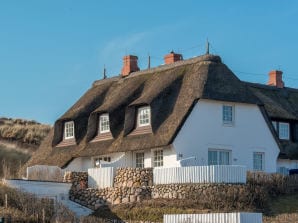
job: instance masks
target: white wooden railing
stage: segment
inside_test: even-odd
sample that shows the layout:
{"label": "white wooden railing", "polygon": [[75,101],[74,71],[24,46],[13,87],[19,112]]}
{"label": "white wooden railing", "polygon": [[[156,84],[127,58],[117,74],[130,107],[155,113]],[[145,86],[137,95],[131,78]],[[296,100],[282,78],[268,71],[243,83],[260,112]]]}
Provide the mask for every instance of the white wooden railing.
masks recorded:
{"label": "white wooden railing", "polygon": [[246,166],[224,165],[219,165],[217,166],[193,166],[183,167],[161,168],[154,168],[153,173],[153,181],[155,185],[158,184],[186,183],[242,183],[246,183]]}
{"label": "white wooden railing", "polygon": [[163,219],[163,223],[262,223],[262,214],[260,213],[209,213],[207,214],[184,214],[168,215],[164,215]]}
{"label": "white wooden railing", "polygon": [[114,176],[115,174],[114,167],[107,167],[103,168],[89,168],[88,171],[88,187],[91,188],[97,188],[99,189],[109,187],[113,187]]}
{"label": "white wooden railing", "polygon": [[34,165],[36,166],[27,167],[27,179],[29,180],[48,181],[53,181],[62,182],[63,180],[64,175],[65,171],[60,168],[61,167],[56,166],[38,165]]}

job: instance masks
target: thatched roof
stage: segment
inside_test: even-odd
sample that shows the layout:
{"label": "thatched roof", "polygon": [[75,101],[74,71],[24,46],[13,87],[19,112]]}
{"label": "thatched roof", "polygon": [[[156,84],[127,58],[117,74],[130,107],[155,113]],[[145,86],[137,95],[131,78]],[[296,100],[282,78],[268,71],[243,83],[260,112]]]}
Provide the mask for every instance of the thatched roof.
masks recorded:
{"label": "thatched roof", "polygon": [[[151,69],[135,72],[126,77],[116,77],[94,82],[93,86],[78,100],[79,101],[55,122],[54,131],[41,146],[41,151],[46,151],[42,163],[63,166],[73,158],[81,156],[92,156],[115,152],[142,150],[170,146],[197,100],[208,99],[261,105],[265,104],[266,110],[270,116],[284,111],[269,109],[268,104],[264,99],[265,96],[270,97],[253,85],[240,81],[226,65],[222,63],[220,57],[212,55],[205,55],[191,59],[181,61]],[[137,107],[150,104],[151,110],[151,123],[152,131],[145,134],[131,134],[135,127]],[[99,141],[92,141],[97,133],[98,114],[109,113],[112,139]],[[62,140],[63,122],[74,119],[75,125],[76,145],[60,148],[55,147]],[[287,118],[293,118],[293,114],[288,114]]]}
{"label": "thatched roof", "polygon": [[[261,84],[251,83],[246,83],[249,88],[261,102],[265,109],[267,114],[270,118],[270,120],[284,121],[292,123],[292,135],[295,139],[296,143],[291,140],[279,140],[280,149],[280,153],[279,157],[285,159],[298,159],[298,146],[297,139],[298,127],[298,89],[288,88],[289,87],[279,88],[275,87]],[[274,132],[275,138],[278,135]]]}

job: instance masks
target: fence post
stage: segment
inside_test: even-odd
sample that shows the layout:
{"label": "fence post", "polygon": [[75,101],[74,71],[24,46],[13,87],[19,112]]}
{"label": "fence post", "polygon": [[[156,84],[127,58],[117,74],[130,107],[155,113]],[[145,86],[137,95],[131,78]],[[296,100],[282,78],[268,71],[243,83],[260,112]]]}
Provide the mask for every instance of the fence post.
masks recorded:
{"label": "fence post", "polygon": [[5,207],[7,210],[8,206],[8,197],[6,193],[5,195]]}

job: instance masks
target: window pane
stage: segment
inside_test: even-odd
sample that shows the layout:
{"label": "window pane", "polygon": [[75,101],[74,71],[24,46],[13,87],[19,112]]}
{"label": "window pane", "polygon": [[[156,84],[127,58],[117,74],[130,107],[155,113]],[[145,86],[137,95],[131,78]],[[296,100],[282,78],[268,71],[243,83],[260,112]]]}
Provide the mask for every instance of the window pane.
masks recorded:
{"label": "window pane", "polygon": [[219,165],[228,165],[230,164],[229,159],[229,152],[227,151],[219,151]]}
{"label": "window pane", "polygon": [[139,108],[138,111],[138,126],[143,126],[150,125],[150,107],[146,106],[146,107]]}
{"label": "window pane", "polygon": [[280,122],[279,125],[279,138],[282,139],[289,139],[289,125],[288,123],[284,123]]}
{"label": "window pane", "polygon": [[217,155],[218,155],[217,151],[208,151],[208,165],[218,165],[218,160]]}
{"label": "window pane", "polygon": [[153,166],[156,167],[163,166],[163,150],[155,150],[154,153],[153,162]]}
{"label": "window pane", "polygon": [[104,114],[100,116],[99,127],[99,132],[102,133],[109,132],[110,130],[109,120],[109,116],[108,114]]}
{"label": "window pane", "polygon": [[233,107],[231,106],[224,105],[223,108],[223,123],[226,124],[232,124],[233,120]]}
{"label": "window pane", "polygon": [[74,138],[74,122],[72,121],[70,122],[66,122],[64,126],[64,137],[65,139]]}
{"label": "window pane", "polygon": [[136,153],[136,168],[144,168],[144,153]]}
{"label": "window pane", "polygon": [[257,171],[261,171],[264,170],[264,153],[260,153],[256,152],[253,155],[253,169]]}

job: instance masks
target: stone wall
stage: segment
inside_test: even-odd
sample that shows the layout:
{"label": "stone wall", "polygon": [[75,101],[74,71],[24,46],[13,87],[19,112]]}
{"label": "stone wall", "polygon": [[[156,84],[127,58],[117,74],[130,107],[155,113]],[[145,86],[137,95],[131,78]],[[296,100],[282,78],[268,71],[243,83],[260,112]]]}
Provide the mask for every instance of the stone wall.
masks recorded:
{"label": "stone wall", "polygon": [[[73,183],[70,192],[70,199],[76,202],[95,210],[101,206],[107,204],[116,204],[143,201],[145,199],[157,199],[161,198],[166,199],[195,199],[205,207],[215,209],[227,207],[235,208],[236,207],[240,209],[254,205],[261,206],[266,198],[266,192],[264,187],[260,185],[254,185],[253,187],[249,184],[244,185],[242,184],[237,185],[233,184],[186,184],[152,185],[152,169],[134,169],[127,168],[123,169],[119,169],[115,178],[115,183],[114,187],[101,189],[95,189],[87,188],[88,182],[88,177],[87,173],[69,173],[69,175],[65,176],[65,181]],[[129,183],[125,183],[126,179]]]}
{"label": "stone wall", "polygon": [[135,187],[148,186],[152,186],[153,184],[153,168],[142,168],[144,169],[138,168],[118,168],[116,172],[116,175],[114,179],[114,187]]}
{"label": "stone wall", "polygon": [[151,198],[151,194],[150,187],[112,187],[114,188],[95,189],[89,188],[85,189],[71,190],[70,193],[70,199],[91,209],[95,210],[101,206],[107,204],[116,204],[134,202],[138,202],[142,200]]}

